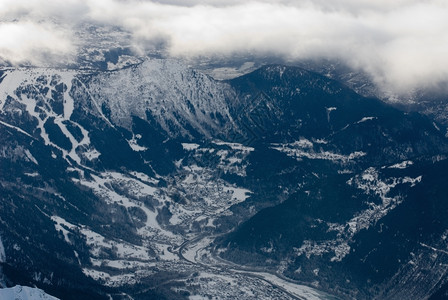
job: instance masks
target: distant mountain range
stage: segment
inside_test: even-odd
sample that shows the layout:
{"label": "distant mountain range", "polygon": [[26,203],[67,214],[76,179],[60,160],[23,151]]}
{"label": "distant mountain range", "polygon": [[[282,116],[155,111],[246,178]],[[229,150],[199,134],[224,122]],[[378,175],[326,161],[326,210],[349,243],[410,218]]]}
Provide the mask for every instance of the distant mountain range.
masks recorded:
{"label": "distant mountain range", "polygon": [[[433,115],[401,110],[375,98],[361,96],[341,73],[329,77],[306,69],[275,64],[263,66],[240,77],[219,81],[176,60],[152,58],[121,65],[116,68],[67,69],[45,68],[2,68],[0,74],[0,247],[2,286],[35,286],[60,299],[307,299],[436,299],[446,297],[448,264],[447,177],[446,172],[448,143],[445,119]],[[111,59],[117,62],[124,53],[117,50]]]}

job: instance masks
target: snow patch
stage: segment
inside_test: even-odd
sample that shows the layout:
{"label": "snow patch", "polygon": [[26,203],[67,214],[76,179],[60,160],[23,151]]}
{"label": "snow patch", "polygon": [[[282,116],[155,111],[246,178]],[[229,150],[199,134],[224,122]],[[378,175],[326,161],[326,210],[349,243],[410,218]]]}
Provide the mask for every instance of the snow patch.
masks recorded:
{"label": "snow patch", "polygon": [[0,289],[0,299],[9,300],[58,300],[58,298],[51,296],[47,294],[41,289],[28,287],[18,285],[11,288]]}
{"label": "snow patch", "polygon": [[220,141],[213,141],[214,144],[219,145],[224,145],[228,146],[233,149],[231,150],[236,150],[248,152],[251,152],[255,150],[253,147],[244,146],[244,145],[239,143],[235,143]]}
{"label": "snow patch", "polygon": [[377,119],[376,117],[365,117],[363,118],[355,123],[355,124],[364,123],[364,122]]}
{"label": "snow patch", "polygon": [[38,163],[36,159],[34,157],[27,148],[26,150],[25,148],[24,153],[29,160],[35,164],[38,165]]}
{"label": "snow patch", "polygon": [[253,193],[251,191],[243,188],[229,187],[224,187],[224,191],[227,192],[231,192],[232,194],[232,199],[236,200],[238,202],[243,202],[248,198],[251,196],[247,194]]}
{"label": "snow patch", "polygon": [[435,122],[431,123],[433,124],[434,128],[436,128],[436,130],[441,131],[441,130]]}
{"label": "snow patch", "polygon": [[127,141],[132,150],[138,152],[145,151],[149,148],[142,146],[141,147],[138,143],[138,137],[134,135],[132,139],[128,140]]}
{"label": "snow patch", "polygon": [[115,260],[101,259],[91,258],[90,260],[92,264],[92,266],[99,267],[108,267],[120,270],[125,270],[141,268],[147,268],[156,266],[156,264],[154,263],[150,263],[145,261],[131,260],[127,259],[121,260],[119,259]]}
{"label": "snow patch", "polygon": [[193,143],[182,143],[182,146],[184,150],[191,151],[196,149],[199,148],[200,145]]}
{"label": "snow patch", "polygon": [[91,149],[87,151],[88,152],[83,153],[84,157],[86,157],[88,160],[92,161],[98,158],[101,154],[100,152],[95,149]]}
{"label": "snow patch", "polygon": [[31,173],[25,173],[23,174],[29,177],[35,177],[39,176],[39,173],[35,172]]}
{"label": "snow patch", "polygon": [[170,245],[162,244],[158,244],[156,245],[158,250],[159,258],[166,261],[177,261],[179,260],[179,256],[170,249],[172,246]]}
{"label": "snow patch", "polygon": [[421,182],[422,178],[422,176],[419,176],[416,178],[407,177],[403,178],[402,184],[403,183],[407,183],[411,184],[411,187],[414,187],[416,184]]}
{"label": "snow patch", "polygon": [[130,174],[145,182],[153,184],[155,184],[155,185],[159,183],[159,180],[152,178],[145,174],[140,172],[132,171]]}
{"label": "snow patch", "polygon": [[74,230],[73,229],[77,228],[78,227],[66,221],[62,218],[57,216],[52,216],[51,218],[54,223],[55,221],[55,228],[59,233],[59,230],[63,234],[65,242],[69,244],[71,244],[72,243],[69,237],[70,232],[68,229]]}
{"label": "snow patch", "polygon": [[329,123],[330,121],[330,116],[331,112],[337,110],[337,107],[328,107],[330,108],[326,108],[327,120]]}
{"label": "snow patch", "polygon": [[300,161],[304,158],[311,159],[323,160],[327,160],[336,162],[347,163],[349,162],[367,155],[367,153],[360,151],[356,151],[347,155],[340,154],[321,150],[317,153],[314,149],[314,144],[307,139],[302,138],[298,141],[292,143],[280,144],[271,144],[275,147],[270,147],[273,149],[284,153],[289,156],[294,158]]}
{"label": "snow patch", "polygon": [[405,169],[410,166],[414,164],[412,161],[404,161],[400,163],[398,163],[388,167],[389,168],[394,169],[392,168],[399,169]]}
{"label": "snow patch", "polygon": [[74,78],[74,74],[72,73],[65,72],[60,74],[61,76],[61,80],[65,85],[66,83],[66,90],[64,93],[64,101],[63,99],[64,105],[64,119],[69,120],[74,110],[74,100],[70,95],[70,91],[72,87],[72,82]]}
{"label": "snow patch", "polygon": [[0,120],[0,124],[1,124],[12,129],[14,129],[19,132],[29,137],[34,138],[31,135],[20,128],[16,126],[14,126]]}
{"label": "snow patch", "polygon": [[1,236],[0,235],[0,263],[2,263],[6,262],[6,257],[5,250],[2,240]]}
{"label": "snow patch", "polygon": [[133,273],[116,275],[113,276],[106,272],[87,268],[83,268],[82,270],[85,275],[97,281],[104,283],[104,285],[111,287],[119,287],[126,284],[127,285],[132,285],[137,283],[137,279],[136,278],[137,274]]}

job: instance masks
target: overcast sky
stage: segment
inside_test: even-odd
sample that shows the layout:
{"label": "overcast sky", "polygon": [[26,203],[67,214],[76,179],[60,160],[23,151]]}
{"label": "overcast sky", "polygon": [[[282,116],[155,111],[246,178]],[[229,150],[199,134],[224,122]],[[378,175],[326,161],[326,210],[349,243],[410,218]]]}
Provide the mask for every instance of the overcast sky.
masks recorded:
{"label": "overcast sky", "polygon": [[55,60],[76,54],[79,45],[74,30],[80,24],[91,22],[106,25],[117,25],[131,33],[131,43],[140,48],[150,45],[152,41],[165,41],[171,56],[175,57],[205,55],[231,55],[237,53],[244,53],[277,55],[290,60],[322,57],[339,59],[373,76],[380,85],[400,90],[434,84],[448,79],[448,0],[262,0],[248,1],[226,0],[160,0],[156,1],[112,0],[0,0],[0,57],[13,63],[18,64],[28,61],[38,65],[44,60]]}

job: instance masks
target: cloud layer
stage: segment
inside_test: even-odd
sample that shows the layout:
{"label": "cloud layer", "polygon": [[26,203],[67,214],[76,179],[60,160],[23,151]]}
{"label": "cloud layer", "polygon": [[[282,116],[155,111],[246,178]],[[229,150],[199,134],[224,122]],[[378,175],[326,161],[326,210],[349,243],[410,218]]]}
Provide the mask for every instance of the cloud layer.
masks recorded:
{"label": "cloud layer", "polygon": [[238,53],[250,53],[256,55],[274,55],[290,61],[313,58],[323,58],[338,59],[371,75],[380,86],[398,91],[428,86],[448,80],[448,3],[444,0],[298,0],[258,0],[247,2],[232,0],[166,0],[152,1],[130,0],[48,0],[44,2],[37,0],[0,0],[0,58],[15,64],[29,62],[38,65],[45,64],[45,60],[75,56],[81,44],[75,32],[81,24],[94,23],[100,26],[117,26],[131,33],[129,43],[144,52],[155,43],[167,45],[169,54],[174,57],[193,57],[203,55],[231,56]]}

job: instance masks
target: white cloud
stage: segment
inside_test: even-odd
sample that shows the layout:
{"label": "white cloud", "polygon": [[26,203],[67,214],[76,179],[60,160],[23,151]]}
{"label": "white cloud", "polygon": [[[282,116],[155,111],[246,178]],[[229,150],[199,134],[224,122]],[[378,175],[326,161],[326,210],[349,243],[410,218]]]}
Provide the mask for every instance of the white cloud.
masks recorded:
{"label": "white cloud", "polygon": [[61,62],[74,53],[74,49],[67,33],[58,29],[53,27],[53,24],[38,24],[30,22],[13,22],[11,23],[0,23],[0,58],[7,61],[12,64],[31,64],[44,66],[48,65],[48,61],[57,59]]}
{"label": "white cloud", "polygon": [[[44,3],[37,0],[0,0],[0,6],[5,8],[0,14],[0,36],[9,36],[9,42],[0,41],[0,56],[11,61],[32,60],[37,52],[65,55],[71,52],[76,42],[69,38],[70,34],[47,24],[42,25],[42,20],[58,20],[69,30],[82,23],[93,22],[105,25],[116,25],[131,33],[132,38],[129,42],[144,48],[155,41],[166,40],[171,56],[226,55],[249,52],[256,55],[271,54],[292,60],[318,57],[337,58],[372,75],[379,84],[398,90],[430,85],[448,79],[448,35],[448,3],[443,0],[297,0],[261,0],[245,2],[233,0],[165,0],[154,1],[124,0],[73,0],[65,1],[49,0]],[[28,41],[26,35],[12,34],[13,24],[23,31],[35,31],[35,37]]]}

